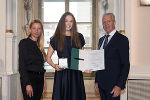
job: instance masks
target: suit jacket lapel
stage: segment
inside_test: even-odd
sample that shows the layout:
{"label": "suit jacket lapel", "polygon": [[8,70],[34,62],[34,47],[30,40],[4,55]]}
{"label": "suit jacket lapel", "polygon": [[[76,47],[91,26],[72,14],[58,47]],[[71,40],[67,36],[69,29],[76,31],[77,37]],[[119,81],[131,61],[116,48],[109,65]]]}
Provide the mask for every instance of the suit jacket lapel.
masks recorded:
{"label": "suit jacket lapel", "polygon": [[117,34],[119,34],[117,30],[115,33],[108,43],[106,47],[106,48],[110,48],[109,47],[112,43],[116,41]]}
{"label": "suit jacket lapel", "polygon": [[[119,35],[119,32],[117,30],[115,33],[108,43],[106,47],[107,49],[113,42],[113,40],[114,42],[117,36],[118,33]],[[100,49],[105,38],[105,36],[104,36],[100,38],[99,41],[98,45],[98,49]]]}
{"label": "suit jacket lapel", "polygon": [[104,40],[105,36],[104,36],[100,38],[99,41],[98,45],[98,49],[100,49]]}

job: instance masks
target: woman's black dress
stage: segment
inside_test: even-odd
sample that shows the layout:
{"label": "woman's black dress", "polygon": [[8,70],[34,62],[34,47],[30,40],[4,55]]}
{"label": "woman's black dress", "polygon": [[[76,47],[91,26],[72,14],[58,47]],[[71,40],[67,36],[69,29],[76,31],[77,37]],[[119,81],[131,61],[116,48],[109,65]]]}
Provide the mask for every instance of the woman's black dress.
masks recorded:
{"label": "woman's black dress", "polygon": [[[68,69],[66,69],[59,71],[55,71],[54,85],[53,89],[53,93],[52,100],[86,100],[84,84],[83,77],[83,75],[81,71]],[[71,50],[72,48],[76,48],[76,47],[73,41],[72,42],[72,46],[71,43],[71,37],[69,36],[65,36],[65,42],[64,49],[62,53],[58,52],[56,48],[56,40],[54,37],[50,42],[50,43],[53,49],[57,51],[58,57],[60,58],[65,57],[63,58],[68,58],[68,64],[70,67],[71,54]],[[81,42],[81,46],[83,47],[85,43],[85,41],[83,35],[79,33],[79,37]]]}

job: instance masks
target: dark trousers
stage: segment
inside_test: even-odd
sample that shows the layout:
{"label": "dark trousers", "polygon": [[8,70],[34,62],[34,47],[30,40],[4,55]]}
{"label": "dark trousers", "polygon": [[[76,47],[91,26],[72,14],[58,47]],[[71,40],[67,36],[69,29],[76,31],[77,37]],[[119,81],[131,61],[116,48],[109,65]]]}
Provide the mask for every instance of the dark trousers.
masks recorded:
{"label": "dark trousers", "polygon": [[30,98],[26,93],[26,87],[23,82],[21,79],[21,86],[24,99],[25,100],[40,100],[43,92],[44,78],[44,73],[42,74],[35,73],[29,72],[29,76],[32,88],[33,88],[33,96]]}
{"label": "dark trousers", "polygon": [[120,95],[117,97],[113,97],[112,98],[113,94],[110,94],[110,90],[109,92],[104,90],[102,88],[101,89],[99,85],[99,91],[101,99],[99,100],[120,100]]}

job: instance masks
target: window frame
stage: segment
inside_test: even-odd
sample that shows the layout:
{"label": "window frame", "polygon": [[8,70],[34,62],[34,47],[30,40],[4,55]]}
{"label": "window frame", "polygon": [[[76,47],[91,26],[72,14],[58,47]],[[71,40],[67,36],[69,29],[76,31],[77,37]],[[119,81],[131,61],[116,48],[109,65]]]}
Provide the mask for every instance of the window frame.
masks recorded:
{"label": "window frame", "polygon": [[[77,22],[77,24],[85,24],[90,23],[92,26],[92,35],[91,39],[92,37],[92,42],[91,47],[84,47],[84,49],[89,49],[96,50],[98,46],[97,47],[98,43],[99,36],[98,32],[99,34],[98,27],[98,19],[99,13],[97,13],[98,11],[98,4],[99,0],[91,0],[92,2],[92,22]],[[37,14],[39,19],[42,19],[43,10],[41,6],[43,5],[42,2],[43,4],[42,0],[38,0],[38,14]],[[69,11],[69,0],[65,0],[65,12]],[[95,76],[95,71],[94,73],[88,74],[84,73],[83,76],[86,77],[91,77]],[[49,71],[46,75],[53,77],[54,77],[54,73],[56,72],[50,72],[49,74]],[[51,23],[55,23],[55,24],[59,22],[43,22],[43,24]],[[44,47],[44,49],[48,49],[48,47]]]}

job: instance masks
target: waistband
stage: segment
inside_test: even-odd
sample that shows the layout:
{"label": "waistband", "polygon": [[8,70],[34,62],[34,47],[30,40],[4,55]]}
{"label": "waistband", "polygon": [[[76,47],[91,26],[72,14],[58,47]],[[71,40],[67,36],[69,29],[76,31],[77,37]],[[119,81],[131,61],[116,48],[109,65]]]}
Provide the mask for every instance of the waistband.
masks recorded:
{"label": "waistband", "polygon": [[44,72],[38,72],[32,71],[28,71],[28,73],[36,75],[44,75]]}

